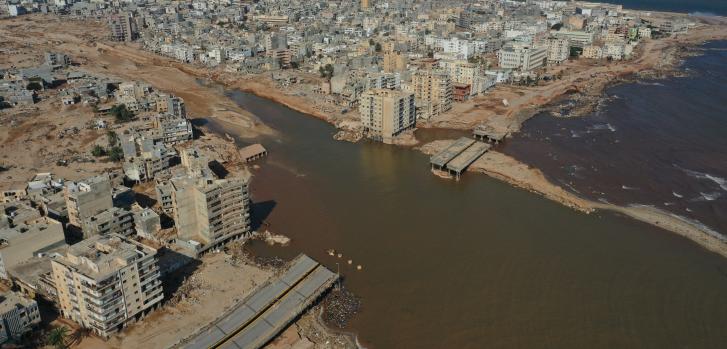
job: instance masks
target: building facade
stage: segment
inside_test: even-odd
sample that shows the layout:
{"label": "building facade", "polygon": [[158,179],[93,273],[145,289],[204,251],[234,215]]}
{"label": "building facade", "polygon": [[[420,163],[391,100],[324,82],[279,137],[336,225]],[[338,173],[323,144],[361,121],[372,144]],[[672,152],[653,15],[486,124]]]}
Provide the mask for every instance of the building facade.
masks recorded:
{"label": "building facade", "polygon": [[416,118],[416,111],[414,95],[411,93],[386,89],[372,89],[363,93],[359,101],[359,110],[362,124],[368,135],[375,139],[378,139],[386,143],[392,143],[393,137],[405,130],[415,126]]}
{"label": "building facade", "polygon": [[112,184],[107,174],[91,177],[79,182],[67,182],[64,188],[64,195],[67,207],[69,223],[80,228],[85,220],[105,210],[109,209],[113,207]]}
{"label": "building facade", "polygon": [[11,339],[18,339],[24,334],[32,330],[32,328],[41,322],[41,318],[36,300],[26,298],[15,292],[4,292],[0,294],[0,345]]}
{"label": "building facade", "polygon": [[547,48],[543,47],[538,47],[522,44],[511,44],[502,48],[498,53],[498,59],[500,68],[511,69],[517,69],[523,71],[531,71],[545,66],[547,59]]}
{"label": "building facade", "polygon": [[412,89],[416,100],[416,104],[418,109],[417,116],[422,119],[427,119],[445,112],[451,109],[453,100],[453,88],[451,79],[447,73],[426,69],[428,70],[420,70],[415,73],[412,78]]}
{"label": "building facade", "polygon": [[250,220],[250,202],[248,180],[241,177],[236,177],[221,179],[214,179],[210,177],[185,177],[171,179],[175,223],[179,239],[196,241],[203,244],[207,247],[217,246],[225,243],[230,240],[249,236],[251,231]]}
{"label": "building facade", "polygon": [[163,298],[159,267],[156,257],[156,250],[147,246],[119,235],[112,234],[104,236],[98,235],[82,241],[68,248],[64,254],[51,260],[53,277],[58,293],[59,306],[62,315],[106,338],[122,328],[136,317],[160,303]]}

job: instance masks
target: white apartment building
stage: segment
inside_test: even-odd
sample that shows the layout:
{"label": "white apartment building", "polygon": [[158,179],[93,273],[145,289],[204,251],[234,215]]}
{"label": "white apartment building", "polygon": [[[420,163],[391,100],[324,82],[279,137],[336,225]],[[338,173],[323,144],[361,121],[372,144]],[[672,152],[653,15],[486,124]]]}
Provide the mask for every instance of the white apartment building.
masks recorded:
{"label": "white apartment building", "polygon": [[546,47],[536,47],[523,44],[514,43],[504,46],[498,53],[498,59],[500,68],[509,69],[517,69],[523,71],[531,71],[543,67],[547,59],[548,51]]}
{"label": "white apartment building", "polygon": [[59,306],[62,315],[106,338],[122,328],[137,316],[157,305],[163,299],[163,295],[159,269],[155,249],[119,235],[95,236],[68,247],[65,253],[51,260],[53,280],[58,291]]}
{"label": "white apartment building", "polygon": [[392,143],[393,137],[405,130],[415,126],[416,118],[416,109],[414,101],[414,95],[411,93],[386,89],[372,89],[363,93],[359,100],[359,110],[362,124],[364,128],[372,138],[381,140],[386,143]]}
{"label": "white apartment building", "polygon": [[570,54],[570,45],[568,39],[551,38],[547,40],[548,54],[548,59],[547,57],[548,64],[560,64],[567,60]]}
{"label": "white apartment building", "polygon": [[556,37],[554,38],[568,39],[571,45],[577,47],[583,47],[592,44],[594,39],[594,34],[589,32],[581,31],[576,31],[560,30],[558,31],[551,31],[551,36]]}

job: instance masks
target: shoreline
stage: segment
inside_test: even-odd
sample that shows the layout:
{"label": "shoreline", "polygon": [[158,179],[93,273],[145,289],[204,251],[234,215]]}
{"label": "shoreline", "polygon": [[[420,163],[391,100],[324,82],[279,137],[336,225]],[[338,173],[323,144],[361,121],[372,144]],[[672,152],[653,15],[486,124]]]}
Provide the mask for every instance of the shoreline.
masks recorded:
{"label": "shoreline", "polygon": [[[699,223],[691,221],[674,213],[650,206],[640,205],[622,206],[597,202],[583,198],[572,192],[562,188],[546,178],[541,171],[500,152],[491,150],[470,166],[466,171],[481,173],[514,186],[537,194],[568,207],[588,214],[601,210],[611,211],[671,232],[688,239],[706,249],[727,258],[727,238]],[[684,73],[681,67],[685,58],[700,54],[696,49],[708,41],[727,40],[727,34],[722,34],[720,38],[706,38],[699,36],[693,40],[675,40],[667,47],[669,58],[667,64],[640,71],[627,71],[619,73],[615,79],[602,81],[591,86],[585,93],[577,89],[575,93],[595,97],[584,106],[580,106],[583,110],[568,117],[582,117],[602,103],[604,93],[610,87],[621,84],[649,80],[655,80],[678,76]],[[347,118],[338,118],[321,112],[310,107],[305,98],[283,94],[280,90],[258,83],[254,86],[246,85],[244,80],[233,84],[221,82],[224,87],[236,89],[274,102],[296,111],[324,121],[335,126],[341,132],[348,132],[339,125]],[[552,95],[547,102],[539,105],[532,105],[512,113],[516,128],[510,128],[511,132],[518,132],[523,123],[540,112],[548,109],[572,95],[570,87]],[[439,141],[435,141],[425,144],[418,144],[410,142],[400,142],[393,145],[412,148],[430,155],[424,148]],[[470,127],[459,127],[443,126],[437,123],[426,122],[419,127],[426,129],[435,128],[457,130],[466,130]],[[634,60],[638,61],[645,58],[643,56]]]}
{"label": "shoreline", "polygon": [[[466,171],[485,174],[491,177],[517,187],[537,194],[575,210],[588,214],[603,210],[619,213],[679,235],[688,239],[708,250],[727,258],[727,237],[722,236],[707,227],[688,220],[673,213],[650,206],[640,205],[621,206],[603,203],[583,198],[553,183],[538,169],[521,162],[514,158],[497,151],[490,150],[472,164]],[[453,140],[438,140],[426,144],[417,149],[423,153],[431,155],[447,147]]]}

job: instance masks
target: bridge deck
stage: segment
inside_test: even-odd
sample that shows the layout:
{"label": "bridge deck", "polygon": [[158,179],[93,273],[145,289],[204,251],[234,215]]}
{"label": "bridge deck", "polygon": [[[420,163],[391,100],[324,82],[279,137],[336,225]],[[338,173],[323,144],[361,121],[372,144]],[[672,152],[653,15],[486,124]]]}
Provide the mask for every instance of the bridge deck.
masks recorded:
{"label": "bridge deck", "polygon": [[431,157],[430,161],[432,165],[442,168],[443,167],[463,151],[475,142],[475,140],[466,137],[462,137],[453,143],[445,149]]}
{"label": "bridge deck", "polygon": [[280,277],[260,286],[256,291],[232,310],[199,333],[182,347],[189,349],[228,348],[259,348],[269,341],[291,321],[334,283],[338,276],[306,255],[301,255],[291,262],[289,269]]}
{"label": "bridge deck", "polygon": [[492,147],[488,144],[480,142],[476,142],[462,152],[456,157],[450,161],[447,165],[447,169],[455,172],[458,174],[465,170],[468,166],[476,160],[488,150]]}

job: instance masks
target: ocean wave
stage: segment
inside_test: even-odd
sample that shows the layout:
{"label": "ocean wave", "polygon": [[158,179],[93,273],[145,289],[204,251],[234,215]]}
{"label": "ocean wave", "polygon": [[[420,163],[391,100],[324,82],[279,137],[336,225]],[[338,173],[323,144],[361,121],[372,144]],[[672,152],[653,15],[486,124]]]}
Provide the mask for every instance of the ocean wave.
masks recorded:
{"label": "ocean wave", "polygon": [[624,185],[622,185],[621,188],[625,190],[639,190],[639,188],[635,187],[631,187]]}
{"label": "ocean wave", "polygon": [[615,132],[616,130],[616,128],[612,125],[609,123],[605,123],[607,124],[597,124],[593,125],[590,129],[595,130],[610,130],[611,132]]}
{"label": "ocean wave", "polygon": [[673,195],[674,196],[678,198],[683,198],[683,195],[677,193],[673,191],[672,193]]}
{"label": "ocean wave", "polygon": [[638,83],[639,85],[652,86],[666,86],[662,83],[658,82],[651,82],[639,81]]}
{"label": "ocean wave", "polygon": [[700,192],[701,196],[695,199],[695,201],[713,201],[719,198],[722,194],[719,192],[706,193]]}
{"label": "ocean wave", "polygon": [[693,178],[707,180],[711,181],[718,185],[723,191],[727,191],[727,179],[714,175],[697,171],[695,171],[679,167],[678,165],[673,165],[680,169]]}

